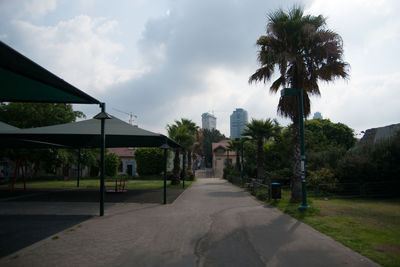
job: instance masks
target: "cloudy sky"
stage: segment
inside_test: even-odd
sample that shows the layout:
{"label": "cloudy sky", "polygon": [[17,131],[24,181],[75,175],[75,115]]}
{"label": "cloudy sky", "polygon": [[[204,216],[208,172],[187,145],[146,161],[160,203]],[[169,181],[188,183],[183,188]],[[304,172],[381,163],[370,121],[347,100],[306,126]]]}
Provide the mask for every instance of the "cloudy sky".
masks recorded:
{"label": "cloudy sky", "polygon": [[[400,0],[325,0],[289,1],[257,0],[121,0],[117,1],[101,0],[0,0],[0,40],[67,81],[98,99],[107,103],[108,112],[126,121],[129,116],[116,110],[137,114],[136,125],[157,132],[165,133],[165,125],[183,117],[190,119],[200,125],[202,112],[213,112],[217,118],[217,128],[229,137],[229,117],[235,108],[247,109],[250,118],[276,118],[285,126],[289,121],[278,117],[276,111],[279,95],[270,95],[269,84],[248,85],[248,78],[257,68],[255,41],[265,32],[268,13],[279,8],[287,9],[296,3],[303,5],[307,13],[315,15],[321,14],[328,18],[328,27],[341,35],[344,42],[345,59],[351,66],[349,80],[320,84],[322,96],[312,98],[312,113],[318,111],[331,121],[345,123],[358,132],[366,129],[400,122],[400,52]],[[89,118],[99,111],[98,106],[76,105],[75,109],[84,111]]]}

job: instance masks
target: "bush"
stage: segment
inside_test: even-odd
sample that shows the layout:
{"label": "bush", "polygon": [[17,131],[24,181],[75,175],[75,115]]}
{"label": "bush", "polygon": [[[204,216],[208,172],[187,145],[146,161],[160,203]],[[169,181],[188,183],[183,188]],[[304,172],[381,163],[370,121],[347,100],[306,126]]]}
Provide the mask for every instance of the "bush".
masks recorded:
{"label": "bush", "polygon": [[147,175],[157,175],[161,173],[163,171],[164,165],[163,151],[161,149],[157,148],[140,148],[135,151],[135,160],[137,164],[137,171],[140,176]]}
{"label": "bush", "polygon": [[105,156],[105,175],[108,176],[112,177],[116,176],[118,167],[120,162],[120,160],[117,154],[113,153],[107,153]]}
{"label": "bush", "polygon": [[281,169],[273,171],[267,171],[265,172],[265,176],[269,182],[277,182],[283,185],[289,185],[290,183],[291,178],[293,174],[292,170],[291,170],[288,168],[285,168]]}
{"label": "bush", "polygon": [[256,189],[254,194],[256,198],[262,201],[263,201],[267,200],[267,196],[268,194],[267,189],[263,188],[261,189]]}
{"label": "bush", "polygon": [[237,170],[233,165],[229,165],[229,166],[224,168],[223,171],[223,178],[225,179],[229,179],[227,180],[232,181],[232,178],[237,178],[241,176],[240,171]]}
{"label": "bush", "polygon": [[195,180],[194,179],[194,174],[192,170],[191,169],[187,169],[186,178],[186,180],[191,181]]}
{"label": "bush", "polygon": [[329,169],[325,168],[321,168],[321,169],[314,171],[308,171],[309,175],[307,180],[308,184],[314,187],[315,187],[321,184],[334,184],[338,182],[338,181],[335,177],[334,172]]}

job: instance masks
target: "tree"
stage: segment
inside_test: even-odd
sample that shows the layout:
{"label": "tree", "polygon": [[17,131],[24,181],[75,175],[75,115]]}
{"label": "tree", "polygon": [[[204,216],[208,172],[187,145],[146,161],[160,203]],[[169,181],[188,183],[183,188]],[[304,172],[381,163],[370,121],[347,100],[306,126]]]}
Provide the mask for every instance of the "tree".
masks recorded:
{"label": "tree", "polygon": [[190,139],[190,143],[186,144],[188,145],[187,150],[187,165],[189,169],[192,169],[192,152],[195,148],[197,145],[196,143],[198,139],[197,140],[198,135],[197,134],[199,130],[199,125],[198,127],[195,123],[188,119],[181,118],[181,121],[175,121],[178,127],[185,126],[189,134],[193,135],[193,139]]}
{"label": "tree", "polygon": [[40,127],[58,124],[74,122],[78,118],[83,118],[85,117],[83,113],[79,111],[74,111],[71,104],[49,103],[13,103],[0,103],[0,120],[11,125],[21,128],[25,128]]}
{"label": "tree", "polygon": [[203,150],[205,161],[207,167],[211,167],[212,165],[212,143],[214,142],[218,142],[227,138],[216,129],[210,129],[212,130],[206,129],[202,129],[201,132],[202,132]]}
{"label": "tree", "polygon": [[[310,114],[310,102],[309,95],[320,95],[318,80],[329,82],[337,78],[347,78],[348,63],[343,61],[343,45],[341,37],[336,33],[326,28],[326,19],[322,16],[304,15],[303,8],[295,6],[286,12],[281,9],[269,15],[266,35],[260,37],[256,43],[260,48],[258,59],[261,67],[249,77],[249,83],[262,81],[265,83],[271,79],[275,70],[279,70],[280,77],[274,81],[270,87],[271,92],[276,93],[279,88],[288,87],[299,89],[303,88],[303,103],[305,117]],[[294,132],[293,139],[294,143],[293,150],[294,158],[291,200],[300,201],[302,196],[301,185],[301,170],[300,137],[298,105],[298,97],[284,96],[279,99],[278,111],[281,115],[292,119]]]}
{"label": "tree", "polygon": [[[74,111],[71,104],[37,103],[0,103],[0,121],[21,128],[39,127],[57,124],[74,122],[77,118],[81,118],[85,117],[83,113],[79,111]],[[64,164],[68,164],[70,158],[76,158],[76,151],[55,149],[9,149],[0,154],[11,159],[23,158],[27,168],[30,168],[34,173],[40,168],[41,168],[49,172],[55,172],[56,168],[60,167]]]}
{"label": "tree", "polygon": [[[169,137],[185,148],[189,147],[194,141],[194,137],[187,128],[186,126],[182,125],[178,125],[177,121],[175,121],[175,124],[171,125],[167,125],[167,129]],[[173,176],[171,182],[171,184],[179,184],[180,182],[180,160],[179,155],[180,149],[176,147],[175,152],[173,174]]]}
{"label": "tree", "polygon": [[327,119],[313,119],[305,121],[306,137],[306,150],[311,149],[317,151],[326,150],[327,146],[338,146],[342,147],[347,150],[353,147],[355,143],[354,131],[346,125],[342,123],[334,123]]}
{"label": "tree", "polygon": [[276,136],[280,129],[278,122],[275,120],[268,119],[264,120],[260,120],[252,119],[252,121],[246,124],[247,129],[244,130],[243,133],[244,136],[249,136],[257,142],[257,179],[264,179],[264,153],[263,151],[264,141]]}
{"label": "tree", "polygon": [[230,140],[228,143],[228,149],[236,152],[236,169],[240,171],[240,155],[242,146],[240,141],[236,140]]}

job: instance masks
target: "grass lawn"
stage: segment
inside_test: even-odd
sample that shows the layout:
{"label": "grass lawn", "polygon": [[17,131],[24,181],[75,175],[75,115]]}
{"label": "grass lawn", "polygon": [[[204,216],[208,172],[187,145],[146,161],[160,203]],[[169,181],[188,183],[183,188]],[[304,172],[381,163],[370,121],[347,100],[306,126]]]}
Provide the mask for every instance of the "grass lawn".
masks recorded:
{"label": "grass lawn", "polygon": [[[76,180],[62,181],[42,181],[30,181],[26,183],[27,188],[76,188],[77,183]],[[127,185],[128,189],[157,189],[163,187],[163,180],[128,180]],[[91,188],[95,189],[99,188],[100,184],[99,179],[81,179],[80,182],[80,188]],[[179,185],[171,185],[169,180],[167,183],[167,188],[182,189],[182,183]],[[192,181],[185,181],[185,189],[191,185]],[[16,184],[16,188],[23,188],[23,183],[20,182]],[[106,185],[113,185],[115,182],[106,182]],[[1,185],[0,187],[8,187],[8,185]]]}
{"label": "grass lawn", "polygon": [[289,200],[290,196],[288,191],[283,191],[281,200],[268,202],[277,208],[311,226],[317,230],[329,236],[363,255],[384,266],[400,266],[400,199],[334,199],[308,198],[311,208],[303,213],[298,211],[299,203],[291,203]]}

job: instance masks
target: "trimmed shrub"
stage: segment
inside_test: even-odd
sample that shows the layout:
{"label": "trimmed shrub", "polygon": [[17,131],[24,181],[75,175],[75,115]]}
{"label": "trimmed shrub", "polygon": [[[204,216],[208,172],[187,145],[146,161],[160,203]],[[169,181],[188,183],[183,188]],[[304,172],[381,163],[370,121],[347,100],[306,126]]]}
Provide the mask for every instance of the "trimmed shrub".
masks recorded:
{"label": "trimmed shrub", "polygon": [[164,164],[163,152],[161,149],[157,148],[140,148],[135,151],[135,159],[137,166],[137,171],[140,176],[147,175],[156,175],[160,174],[163,170]]}
{"label": "trimmed shrub", "polygon": [[309,176],[307,180],[308,184],[315,187],[321,184],[334,184],[338,182],[338,181],[335,177],[334,173],[329,169],[325,168],[321,168],[321,169],[314,171],[309,171]]}

